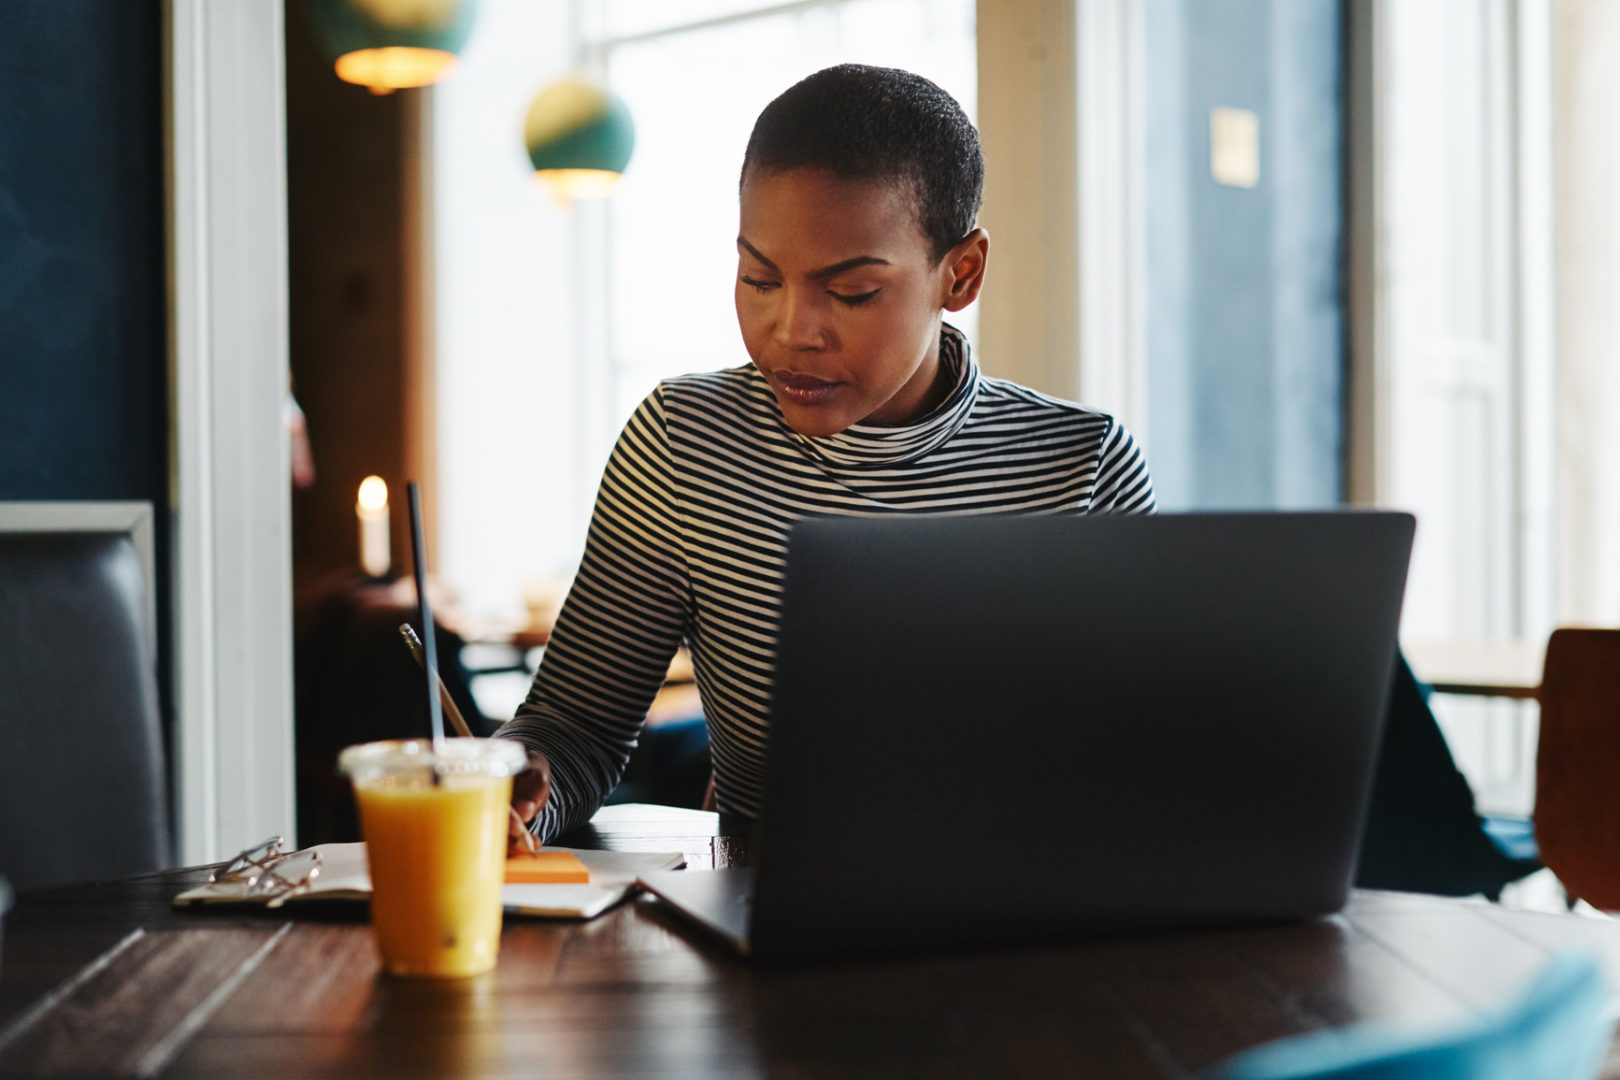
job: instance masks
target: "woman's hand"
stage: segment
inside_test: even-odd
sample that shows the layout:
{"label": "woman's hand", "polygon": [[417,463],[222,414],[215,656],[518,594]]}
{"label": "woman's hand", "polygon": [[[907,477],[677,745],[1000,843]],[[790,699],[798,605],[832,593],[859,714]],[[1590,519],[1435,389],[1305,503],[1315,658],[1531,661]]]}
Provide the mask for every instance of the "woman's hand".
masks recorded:
{"label": "woman's hand", "polygon": [[509,821],[508,855],[537,850],[538,843],[527,827],[545,805],[549,795],[550,781],[549,762],[543,755],[533,750],[526,750],[528,764],[513,779],[511,814]]}

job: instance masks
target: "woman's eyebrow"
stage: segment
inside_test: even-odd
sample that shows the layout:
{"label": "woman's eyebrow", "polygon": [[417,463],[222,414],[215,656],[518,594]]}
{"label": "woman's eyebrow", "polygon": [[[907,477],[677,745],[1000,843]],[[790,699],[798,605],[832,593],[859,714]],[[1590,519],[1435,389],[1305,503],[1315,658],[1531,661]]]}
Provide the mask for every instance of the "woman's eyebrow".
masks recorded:
{"label": "woman's eyebrow", "polygon": [[[828,279],[855,268],[868,265],[891,265],[890,261],[875,256],[863,255],[841,261],[809,272],[806,276],[812,279]],[[759,261],[774,271],[780,272],[779,267],[739,234],[737,243]]]}
{"label": "woman's eyebrow", "polygon": [[737,239],[738,245],[743,248],[759,261],[771,269],[779,272],[779,269],[774,262],[763,254],[743,237],[740,234]]}

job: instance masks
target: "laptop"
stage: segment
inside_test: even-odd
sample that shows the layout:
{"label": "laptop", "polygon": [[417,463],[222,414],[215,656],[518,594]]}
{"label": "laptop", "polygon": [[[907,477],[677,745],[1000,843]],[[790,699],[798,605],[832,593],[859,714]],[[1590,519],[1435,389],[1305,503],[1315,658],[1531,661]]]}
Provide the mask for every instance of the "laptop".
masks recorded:
{"label": "laptop", "polygon": [[648,874],[643,886],[752,957],[775,958],[1059,941],[1106,934],[1303,919],[1340,910],[1349,894],[1390,682],[1415,519],[1399,512],[1340,512],[1110,516],[806,519],[790,533],[763,808],[750,869]]}

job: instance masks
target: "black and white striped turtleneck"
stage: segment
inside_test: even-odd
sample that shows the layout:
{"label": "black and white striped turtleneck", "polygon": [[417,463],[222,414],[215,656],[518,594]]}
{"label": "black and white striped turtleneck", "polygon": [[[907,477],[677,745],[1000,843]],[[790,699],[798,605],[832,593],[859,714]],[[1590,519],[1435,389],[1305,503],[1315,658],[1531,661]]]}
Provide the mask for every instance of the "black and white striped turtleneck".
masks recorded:
{"label": "black and white striped turtleneck", "polygon": [[720,810],[753,817],[760,807],[787,532],[794,520],[809,516],[871,516],[901,513],[1149,513],[1155,505],[1145,459],[1127,431],[1107,414],[980,374],[959,332],[947,325],[942,334],[941,361],[958,374],[954,389],[937,410],[902,428],[856,425],[834,436],[806,437],[789,428],[766,381],[751,366],[666,379],[630,418],[606,466],[580,567],[527,699],[501,733],[547,755],[552,769],[552,793],[537,826],[544,838],[587,820],[618,781],[674,652],[685,638],[690,647],[710,737]]}

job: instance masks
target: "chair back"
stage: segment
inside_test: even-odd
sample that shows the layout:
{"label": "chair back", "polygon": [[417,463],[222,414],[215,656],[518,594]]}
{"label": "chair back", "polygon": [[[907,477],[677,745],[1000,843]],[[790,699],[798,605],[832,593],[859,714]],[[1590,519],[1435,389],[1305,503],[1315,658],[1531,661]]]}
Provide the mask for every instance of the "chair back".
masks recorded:
{"label": "chair back", "polygon": [[1540,720],[1534,824],[1541,857],[1570,893],[1602,909],[1620,910],[1620,629],[1560,628],[1549,637],[1540,692]]}
{"label": "chair back", "polygon": [[167,867],[171,848],[163,746],[153,650],[146,628],[146,582],[137,552],[128,536],[68,533],[0,533],[0,721],[4,750],[0,755],[0,872],[20,891]]}

